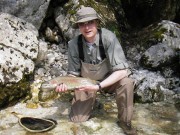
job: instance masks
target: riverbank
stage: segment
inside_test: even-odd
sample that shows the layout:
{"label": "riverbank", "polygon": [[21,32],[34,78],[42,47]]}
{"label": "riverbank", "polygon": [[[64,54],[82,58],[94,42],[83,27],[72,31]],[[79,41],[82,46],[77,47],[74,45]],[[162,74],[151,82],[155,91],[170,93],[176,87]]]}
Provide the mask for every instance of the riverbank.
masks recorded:
{"label": "riverbank", "polygon": [[[53,119],[57,121],[57,126],[53,129],[47,132],[41,133],[36,133],[36,135],[96,135],[111,135],[109,134],[118,135],[124,135],[122,130],[116,124],[117,120],[116,115],[117,117],[117,110],[115,102],[112,97],[104,97],[99,95],[97,99],[96,106],[91,119],[89,121],[78,124],[74,123],[68,121],[68,116],[70,109],[70,104],[71,106],[69,95],[64,95],[59,98],[46,102],[45,105],[41,103],[37,104],[38,108],[34,109],[28,108],[26,103],[19,103],[13,106],[0,111],[0,135],[34,135],[34,133],[28,132],[24,129],[18,124],[18,118],[14,116],[11,112],[16,112],[26,116],[36,117],[41,118],[48,118]],[[170,104],[162,102],[163,103],[141,104],[135,104],[134,113],[132,124],[137,128],[139,135],[178,135],[180,132],[180,114],[173,104]]]}

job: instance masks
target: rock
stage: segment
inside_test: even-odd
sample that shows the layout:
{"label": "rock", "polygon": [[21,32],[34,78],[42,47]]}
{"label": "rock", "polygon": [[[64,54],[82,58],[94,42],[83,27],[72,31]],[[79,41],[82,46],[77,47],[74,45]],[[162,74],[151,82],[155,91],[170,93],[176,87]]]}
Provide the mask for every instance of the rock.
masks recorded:
{"label": "rock", "polygon": [[47,56],[47,63],[49,64],[53,64],[55,62],[55,58],[54,53],[48,53]]}
{"label": "rock", "polygon": [[[172,103],[174,99],[173,98],[174,92],[169,90],[170,89],[166,89],[166,80],[163,76],[158,73],[153,72],[146,70],[135,70],[133,76],[132,76],[136,81],[135,96],[135,100],[137,100],[137,102],[143,102],[141,103],[152,102],[167,101],[167,102],[171,101]],[[166,100],[167,99],[169,100]]]}
{"label": "rock", "polygon": [[172,22],[173,21],[164,20],[162,21],[158,24],[161,30],[163,30],[164,28],[165,32],[163,33],[162,34],[162,43],[164,43],[168,45],[170,47],[175,50],[180,50],[180,24]]}
{"label": "rock", "polygon": [[1,0],[0,3],[0,12],[8,13],[13,15],[19,18],[26,20],[26,21],[31,23],[38,29],[39,29],[44,18],[50,2],[50,0],[33,1],[31,0]]}
{"label": "rock", "polygon": [[69,14],[65,14],[64,9],[62,7],[58,7],[55,11],[55,18],[56,18],[55,20],[58,25],[58,27],[62,30],[64,37],[67,37],[65,38],[70,39],[74,37],[79,34],[79,30],[77,30],[72,28],[72,24],[70,23],[71,17]]}
{"label": "rock", "polygon": [[169,66],[171,64],[175,62],[175,60],[176,54],[174,50],[169,47],[165,44],[158,44],[153,46],[152,46],[144,52],[144,53],[141,58],[141,61],[142,65],[150,69],[155,69],[160,68],[165,66]]}
{"label": "rock", "polygon": [[44,68],[40,68],[37,70],[37,74],[41,76],[44,76],[46,71]]}
{"label": "rock", "polygon": [[58,34],[58,28],[55,27],[53,30],[48,27],[47,27],[45,31],[45,37],[47,41],[58,43],[62,40],[60,36]]}
{"label": "rock", "polygon": [[38,53],[38,46],[39,42],[37,38],[38,34],[38,32],[36,28],[31,24],[23,20],[11,15],[4,13],[0,13],[0,21],[1,19],[0,26],[0,79],[0,108],[3,106],[7,105],[28,94],[30,89],[29,87],[30,79],[32,76],[33,71],[35,66],[34,61],[37,57]]}
{"label": "rock", "polygon": [[48,47],[47,43],[41,40],[39,40],[39,49],[37,58],[35,62],[36,62],[36,65],[43,65],[46,58],[46,55],[48,51]]}
{"label": "rock", "polygon": [[25,74],[31,74],[33,72],[34,68],[34,63],[31,59],[27,59],[27,58],[23,56],[23,54],[16,50],[12,48],[8,48],[4,46],[0,45],[0,78],[0,84],[4,84],[5,85],[11,83],[15,83],[19,82],[23,78]]}
{"label": "rock", "polygon": [[60,69],[55,67],[50,70],[50,74],[53,76],[53,75],[56,76],[56,77],[61,75],[62,74]]}
{"label": "rock", "polygon": [[0,17],[1,21],[0,26],[0,32],[1,36],[0,37],[0,41],[1,45],[6,45],[4,46],[9,47],[21,52],[24,56],[32,59],[36,59],[37,58],[38,50],[38,38],[37,40],[38,33],[37,29],[31,24],[23,20],[9,14],[4,13],[0,13]]}

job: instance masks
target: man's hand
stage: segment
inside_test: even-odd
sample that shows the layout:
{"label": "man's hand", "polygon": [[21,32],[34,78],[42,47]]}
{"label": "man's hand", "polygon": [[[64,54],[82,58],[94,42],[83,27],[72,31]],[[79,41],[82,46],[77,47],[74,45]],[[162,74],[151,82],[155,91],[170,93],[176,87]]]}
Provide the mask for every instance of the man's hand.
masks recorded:
{"label": "man's hand", "polygon": [[98,91],[99,90],[99,86],[97,85],[89,85],[87,86],[83,86],[76,89],[76,90],[83,91]]}
{"label": "man's hand", "polygon": [[[58,85],[55,90],[57,92],[66,92],[67,90],[67,85],[63,83],[62,83]],[[68,76],[75,77],[77,77],[75,75],[69,74],[68,75]]]}
{"label": "man's hand", "polygon": [[67,85],[63,83],[62,83],[58,85],[55,90],[57,92],[66,92],[67,90]]}

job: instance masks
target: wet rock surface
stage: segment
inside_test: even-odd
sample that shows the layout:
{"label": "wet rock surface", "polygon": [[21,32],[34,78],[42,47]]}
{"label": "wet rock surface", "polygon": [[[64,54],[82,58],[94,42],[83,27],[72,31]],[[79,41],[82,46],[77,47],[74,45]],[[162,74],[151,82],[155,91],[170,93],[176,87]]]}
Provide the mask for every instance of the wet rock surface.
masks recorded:
{"label": "wet rock surface", "polygon": [[[70,105],[71,95],[67,94],[60,94],[58,99],[48,101],[48,106],[44,107],[39,103],[37,109],[33,109],[27,108],[25,103],[19,103],[14,106],[5,109],[0,111],[0,119],[1,117],[0,126],[0,135],[30,135],[34,134],[27,131],[18,124],[18,118],[10,113],[14,111],[23,115],[28,116],[42,118],[47,118],[56,120],[57,124],[55,128],[49,131],[41,133],[35,133],[41,135],[60,135],[58,134],[67,135],[103,135],[101,134],[108,135],[112,134],[115,135],[124,135],[123,130],[116,125],[117,119],[117,110],[116,106],[115,101],[112,96],[110,97],[105,97],[98,95],[96,106],[93,113],[92,118],[86,122],[80,123],[73,123],[69,121],[68,116],[70,109]],[[137,128],[139,135],[178,135],[180,130],[180,114],[173,104],[169,104],[158,102],[159,103],[145,104],[135,104],[133,120],[132,122],[133,126]]]}

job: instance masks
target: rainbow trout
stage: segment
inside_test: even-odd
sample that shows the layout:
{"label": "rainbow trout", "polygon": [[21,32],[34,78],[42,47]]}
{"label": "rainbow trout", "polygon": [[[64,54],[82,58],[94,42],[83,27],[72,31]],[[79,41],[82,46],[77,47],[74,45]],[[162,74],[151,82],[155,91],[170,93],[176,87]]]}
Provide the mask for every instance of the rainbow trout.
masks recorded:
{"label": "rainbow trout", "polygon": [[70,90],[74,90],[79,87],[82,86],[97,84],[97,81],[86,78],[80,77],[76,77],[64,76],[60,76],[58,77],[57,77],[48,81],[45,82],[41,84],[40,90],[44,91],[55,90],[55,89],[58,85],[63,83],[67,85],[67,89]]}

